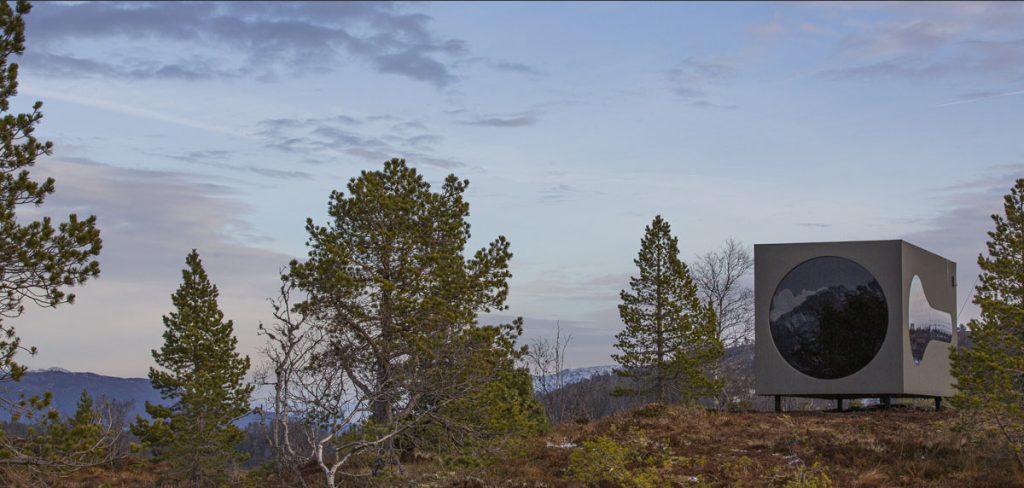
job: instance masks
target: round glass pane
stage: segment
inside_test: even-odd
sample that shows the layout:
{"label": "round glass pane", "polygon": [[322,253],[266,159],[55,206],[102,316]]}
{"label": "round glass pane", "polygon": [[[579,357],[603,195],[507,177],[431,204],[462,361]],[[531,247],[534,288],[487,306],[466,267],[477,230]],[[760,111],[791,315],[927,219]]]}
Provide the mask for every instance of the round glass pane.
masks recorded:
{"label": "round glass pane", "polygon": [[841,378],[854,373],[868,364],[879,351],[886,335],[888,322],[887,303],[880,285],[872,274],[856,262],[843,258],[827,256],[810,259],[798,265],[785,276],[776,289],[770,305],[770,331],[777,349],[788,363],[800,372],[816,378],[827,379]]}

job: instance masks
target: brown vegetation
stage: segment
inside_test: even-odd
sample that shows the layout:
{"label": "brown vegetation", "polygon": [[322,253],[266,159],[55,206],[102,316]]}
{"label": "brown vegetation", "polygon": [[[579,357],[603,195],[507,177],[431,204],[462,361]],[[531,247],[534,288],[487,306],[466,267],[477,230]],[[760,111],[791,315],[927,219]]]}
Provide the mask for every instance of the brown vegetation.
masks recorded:
{"label": "brown vegetation", "polygon": [[[768,487],[991,487],[1024,486],[1024,476],[1013,457],[997,439],[968,443],[948,427],[955,414],[899,405],[890,410],[860,409],[845,412],[809,411],[783,413],[753,412],[715,412],[702,409],[652,404],[594,422],[582,421],[562,423],[543,436],[509,437],[480,451],[464,453],[463,457],[409,456],[397,472],[351,480],[342,486],[525,487],[646,486],[715,487],[723,486]],[[88,469],[57,482],[55,486],[76,487],[105,486],[118,487],[158,485],[164,467],[138,460],[119,470]],[[239,486],[279,486],[258,469],[235,478]],[[306,473],[315,484],[316,472]]]}
{"label": "brown vegetation", "polygon": [[[579,470],[571,469],[574,453],[584,451],[598,439],[609,439],[622,449],[611,453],[598,450],[592,452],[610,471],[628,469],[625,479],[610,473],[606,481],[588,483],[594,486],[816,486],[863,487],[914,486],[942,487],[1023,486],[1024,477],[1007,451],[995,442],[968,446],[946,425],[953,415],[949,413],[899,407],[886,411],[869,409],[844,412],[741,413],[717,412],[671,406],[650,405],[596,422],[562,424],[547,435],[505,445],[486,466],[470,469],[433,471],[418,480],[440,486],[583,486]],[[607,466],[609,459],[624,456],[625,466]],[[576,454],[575,465],[579,467],[581,455]]]}

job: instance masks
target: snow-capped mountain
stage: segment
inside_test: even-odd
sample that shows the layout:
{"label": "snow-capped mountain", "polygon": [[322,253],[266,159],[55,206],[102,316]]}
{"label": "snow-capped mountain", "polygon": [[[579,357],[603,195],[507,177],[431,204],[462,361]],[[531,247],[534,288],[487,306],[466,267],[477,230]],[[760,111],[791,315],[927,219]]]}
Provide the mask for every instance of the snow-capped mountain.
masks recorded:
{"label": "snow-capped mountain", "polygon": [[564,386],[577,383],[599,374],[611,373],[617,366],[611,365],[600,365],[580,368],[566,369],[561,372],[561,377],[557,374],[552,374],[544,376],[534,376],[533,380],[535,392],[540,393],[547,391],[553,391],[559,387],[559,381]]}

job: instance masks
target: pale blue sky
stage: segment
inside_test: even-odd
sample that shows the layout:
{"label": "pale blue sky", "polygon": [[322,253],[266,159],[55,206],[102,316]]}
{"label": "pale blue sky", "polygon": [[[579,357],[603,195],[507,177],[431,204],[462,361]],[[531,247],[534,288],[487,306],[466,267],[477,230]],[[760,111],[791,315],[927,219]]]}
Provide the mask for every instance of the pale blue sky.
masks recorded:
{"label": "pale blue sky", "polygon": [[526,316],[528,337],[544,335],[558,319],[576,336],[570,354],[571,366],[607,364],[618,323],[617,294],[626,283],[644,226],[659,212],[673,225],[686,260],[714,248],[731,236],[748,243],[903,238],[960,263],[961,300],[966,300],[992,213],[1023,168],[1024,4],[584,3],[458,3],[429,4],[114,4],[92,3],[38,4],[30,15],[18,107],[43,99],[46,116],[37,134],[55,142],[56,154],[39,164],[37,172],[57,177],[57,194],[43,211],[97,213],[105,242],[102,277],[79,290],[79,304],[54,311],[30,311],[14,325],[41,352],[29,364],[121,375],[144,375],[187,252],[198,246],[247,354],[257,352],[256,323],[270,318],[265,299],[275,292],[278,268],[304,253],[304,219],[323,219],[328,194],[364,169],[377,169],[387,157],[405,157],[435,181],[451,172],[468,179],[475,248],[503,233],[515,252],[509,314]]}

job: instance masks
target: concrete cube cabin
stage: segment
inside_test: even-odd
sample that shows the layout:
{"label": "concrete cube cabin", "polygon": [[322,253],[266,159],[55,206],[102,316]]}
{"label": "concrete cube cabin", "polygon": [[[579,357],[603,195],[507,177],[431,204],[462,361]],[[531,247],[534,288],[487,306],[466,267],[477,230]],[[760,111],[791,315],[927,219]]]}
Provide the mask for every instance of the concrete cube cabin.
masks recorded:
{"label": "concrete cube cabin", "polygon": [[937,406],[940,398],[953,395],[953,380],[950,373],[949,346],[956,346],[956,264],[902,240],[755,245],[755,393],[776,396],[776,409],[781,396],[828,398],[850,398],[935,397]]}

